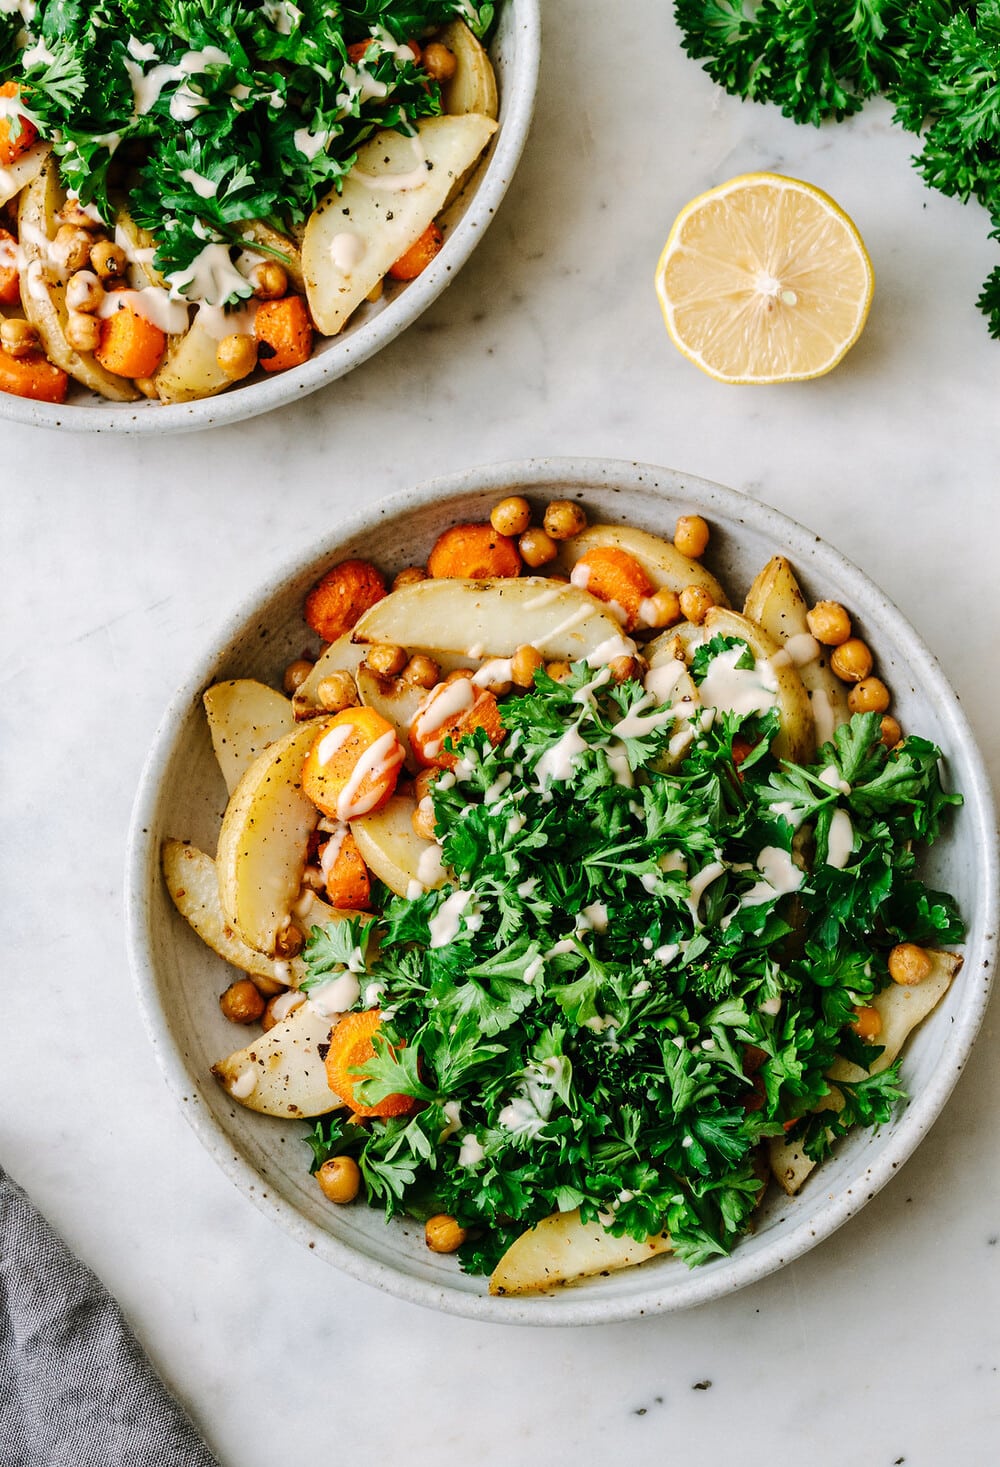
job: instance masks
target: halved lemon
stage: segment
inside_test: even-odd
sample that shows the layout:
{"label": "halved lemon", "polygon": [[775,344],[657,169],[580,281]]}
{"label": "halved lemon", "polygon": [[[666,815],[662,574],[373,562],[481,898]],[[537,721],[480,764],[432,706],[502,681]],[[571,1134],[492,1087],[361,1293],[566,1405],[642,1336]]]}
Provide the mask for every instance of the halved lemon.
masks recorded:
{"label": "halved lemon", "polygon": [[657,266],[656,288],[670,336],[680,351],[705,372],[721,381],[740,384],[769,384],[816,378],[835,367],[860,336],[868,314],[874,286],[873,267],[855,225],[831,197],[807,183],[768,172],[738,176],[692,200],[677,217]]}

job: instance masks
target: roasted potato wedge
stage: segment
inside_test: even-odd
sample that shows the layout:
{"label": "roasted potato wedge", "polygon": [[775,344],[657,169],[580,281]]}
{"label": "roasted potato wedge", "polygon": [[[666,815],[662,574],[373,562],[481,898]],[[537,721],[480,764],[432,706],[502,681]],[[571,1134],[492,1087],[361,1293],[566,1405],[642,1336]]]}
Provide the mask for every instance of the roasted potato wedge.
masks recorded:
{"label": "roasted potato wedge", "polygon": [[614,547],[626,552],[639,562],[656,589],[666,588],[679,593],[689,585],[699,586],[708,592],[716,606],[729,607],[729,601],[722,586],[700,562],[683,555],[669,542],[655,535],[632,527],[597,523],[590,526],[571,538],[560,543],[557,557],[546,569],[569,576],[576,564],[589,550],[599,547]]}
{"label": "roasted potato wedge", "polygon": [[27,265],[21,276],[22,303],[26,318],[35,328],[49,360],[83,385],[110,400],[130,402],[142,396],[131,381],[106,371],[90,352],[76,352],[65,337],[68,318],[65,283],[54,278],[47,264],[47,242],[53,240],[59,225],[55,217],[65,200],[54,158],[49,157],[37,175],[22,191],[19,207],[18,234]]}
{"label": "roasted potato wedge", "polygon": [[524,1233],[508,1249],[491,1275],[489,1288],[491,1295],[509,1296],[543,1292],[583,1278],[637,1265],[656,1255],[670,1250],[670,1240],[666,1234],[652,1236],[640,1242],[628,1237],[616,1237],[605,1231],[600,1222],[582,1223],[578,1211],[552,1214]]}
{"label": "roasted potato wedge", "polygon": [[214,395],[232,385],[233,379],[221,370],[217,360],[218,340],[195,320],[187,332],[169,340],[166,354],[153,380],[160,400],[165,403],[183,403]]}
{"label": "roasted potato wedge", "polygon": [[325,1067],[319,1048],[330,1039],[331,1018],[320,1014],[308,1001],[295,1008],[288,1018],[215,1065],[212,1072],[228,1095],[249,1109],[281,1118],[302,1118],[326,1114],[343,1104],[327,1083]]}
{"label": "roasted potato wedge", "polygon": [[252,679],[237,679],[216,683],[206,690],[203,699],[214,750],[230,796],[245,772],[266,747],[295,726],[295,720],[290,700],[266,685]]}
{"label": "roasted potato wedge", "polygon": [[236,228],[245,241],[248,251],[255,252],[255,247],[268,259],[272,259],[283,267],[291,283],[299,293],[305,293],[305,287],[300,248],[290,236],[280,232],[262,220],[249,220],[239,223]]}
{"label": "roasted potato wedge", "polygon": [[393,796],[381,809],[352,821],[351,826],[359,851],[370,870],[396,894],[406,896],[413,882],[426,889],[440,886],[445,878],[440,862],[439,848],[435,842],[424,840],[415,833],[411,821],[417,804],[412,795],[400,793]]}
{"label": "roasted potato wedge", "polygon": [[456,19],[444,27],[437,39],[453,53],[456,59],[455,75],[441,86],[441,95],[445,112],[450,115],[477,114],[492,119],[498,117],[498,96],[495,73],[489,56],[464,21]]}
{"label": "roasted potato wedge", "polygon": [[297,986],[307,970],[299,957],[285,962],[267,957],[251,948],[243,941],[222,911],[216,865],[210,856],[192,846],[176,840],[166,840],[163,847],[162,862],[166,884],[176,907],[202,940],[227,962],[252,977],[260,992],[271,995],[288,986]]}
{"label": "roasted potato wedge", "polygon": [[394,677],[383,677],[373,671],[363,661],[358,669],[356,681],[362,703],[374,708],[395,728],[402,745],[407,751],[407,767],[413,772],[414,764],[408,741],[410,726],[417,712],[428,695],[427,689]]}
{"label": "roasted potato wedge", "polygon": [[326,723],[300,723],[264,750],[243,775],[227,806],[220,834],[216,861],[221,905],[226,918],[250,947],[273,958],[279,933],[290,919],[292,906],[299,893],[309,837],[319,820],[319,811],[300,789],[303,760],[313,741],[322,734]]}
{"label": "roasted potato wedge", "polygon": [[35,143],[18,158],[0,169],[0,207],[7,203],[36,178],[45,165],[51,151],[51,144],[40,140]]}
{"label": "roasted potato wedge", "polygon": [[353,643],[351,633],[347,633],[331,644],[315,663],[309,674],[292,696],[293,716],[298,720],[309,719],[324,712],[317,693],[319,685],[325,677],[334,672],[347,671],[356,680],[358,669],[365,655],[365,649]]}
{"label": "roasted potato wedge", "polygon": [[850,720],[846,687],[830,669],[830,649],[819,644],[811,635],[806,618],[807,604],[790,565],[784,556],[774,556],[763,568],[750,587],[744,607],[744,614],[759,625],[784,648],[807,690],[813,712],[817,745],[830,741],[835,729]]}
{"label": "roasted potato wedge", "polygon": [[718,635],[742,639],[748,644],[758,660],[766,660],[770,663],[777,682],[777,705],[782,726],[773,743],[773,752],[779,758],[807,764],[815,755],[815,728],[809,697],[795,667],[786,659],[780,659],[781,646],[773,637],[751,620],[734,611],[716,606],[709,611],[705,619],[704,628],[708,639]]}
{"label": "roasted potato wedge", "polygon": [[370,608],[357,623],[352,636],[357,643],[387,642],[422,651],[439,660],[441,653],[457,654],[472,661],[511,656],[522,644],[533,644],[546,660],[586,658],[608,648],[609,657],[632,650],[613,615],[594,598],[572,586],[536,577],[475,581],[452,578],[432,579],[399,589]]}
{"label": "roasted potato wedge", "polygon": [[453,186],[475,161],[497,128],[491,117],[470,115],[432,117],[418,122],[416,139],[388,130],[379,132],[358,150],[357,161],[339,193],[334,188],[319,204],[308,221],[302,247],[303,274],[310,311],[319,330],[329,337],[338,334],[354,311],[439,214]]}
{"label": "roasted potato wedge", "polygon": [[[873,1063],[869,1073],[880,1073],[894,1062],[910,1034],[939,1003],[962,964],[962,957],[951,952],[936,950],[931,952],[933,966],[929,975],[919,984],[904,987],[893,982],[871,1001],[882,1019],[882,1030],[876,1043],[884,1050]],[[793,1135],[788,1138],[772,1138],[769,1153],[772,1174],[788,1195],[795,1195],[817,1164],[804,1154]],[[854,1081],[863,1078],[867,1072],[843,1059],[835,1061],[828,1074],[831,1081],[842,1079]],[[839,1111],[844,1101],[835,1087],[818,1108]]]}

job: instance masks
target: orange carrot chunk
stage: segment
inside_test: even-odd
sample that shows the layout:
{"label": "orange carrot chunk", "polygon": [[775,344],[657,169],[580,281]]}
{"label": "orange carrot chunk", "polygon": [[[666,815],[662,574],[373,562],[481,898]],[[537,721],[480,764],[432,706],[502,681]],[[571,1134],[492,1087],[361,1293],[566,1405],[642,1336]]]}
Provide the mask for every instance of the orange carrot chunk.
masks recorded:
{"label": "orange carrot chunk", "polygon": [[0,391],[25,398],[59,404],[66,400],[69,379],[66,373],[51,363],[40,353],[33,353],[26,357],[14,358],[0,348]]}
{"label": "orange carrot chunk", "polygon": [[459,740],[480,728],[484,729],[491,744],[496,748],[505,736],[498,703],[492,692],[478,688],[468,677],[442,683],[433,689],[413,720],[410,732],[410,740],[415,758],[422,767],[453,768],[459,755],[443,747],[449,738],[456,747]]}
{"label": "orange carrot chunk", "polygon": [[4,228],[0,227],[0,305],[20,305],[20,284],[17,242],[14,236]]}
{"label": "orange carrot chunk", "polygon": [[367,1106],[355,1099],[355,1088],[364,1078],[363,1074],[352,1074],[351,1070],[364,1066],[376,1053],[373,1038],[380,1026],[381,1015],[378,1009],[346,1013],[333,1029],[325,1062],[328,1085],[356,1116],[386,1118],[408,1114],[415,1108],[415,1098],[401,1094],[391,1094],[376,1104]]}
{"label": "orange carrot chunk", "polygon": [[266,372],[279,372],[300,365],[310,358],[313,341],[313,325],[304,299],[297,295],[289,295],[278,299],[261,302],[255,315],[255,332],[258,344],[258,362]]}
{"label": "orange carrot chunk", "polygon": [[386,588],[384,578],[373,565],[361,559],[349,559],[335,565],[307,595],[304,608],[305,621],[324,641],[333,642],[352,628],[363,613],[386,595]]}
{"label": "orange carrot chunk", "polygon": [[428,573],[432,578],[458,578],[481,579],[518,577],[521,569],[521,561],[515,539],[498,533],[489,522],[456,525],[441,534],[430,552],[427,563]]}
{"label": "orange carrot chunk", "polygon": [[443,234],[433,221],[411,247],[389,268],[388,275],[396,280],[407,281],[414,279],[431,263],[443,246]]}
{"label": "orange carrot chunk", "polygon": [[105,369],[120,376],[131,379],[152,377],[159,366],[166,348],[166,335],[160,328],[133,309],[126,301],[122,301],[111,315],[101,321],[99,343],[93,354]]}
{"label": "orange carrot chunk", "polygon": [[[20,130],[16,136],[12,136],[16,125],[13,120],[4,115],[0,117],[0,166],[7,166],[14,162],[37,141],[39,135],[35,126],[24,115],[19,115]],[[19,98],[21,89],[16,82],[9,81],[0,86],[0,98]]]}
{"label": "orange carrot chunk", "polygon": [[376,711],[368,707],[347,708],[331,718],[324,731],[317,736],[304,761],[302,776],[302,791],[329,818],[345,821],[370,813],[384,805],[394,792],[404,752],[393,726]]}
{"label": "orange carrot chunk", "polygon": [[[325,871],[327,897],[336,908],[364,911],[371,908],[371,886],[368,868],[359,850],[353,835],[348,828],[339,836],[335,835],[321,853],[321,869]],[[331,846],[335,847],[331,861],[325,858]]]}
{"label": "orange carrot chunk", "polygon": [[653,593],[653,585],[640,563],[625,551],[613,546],[598,546],[585,553],[572,569],[571,582],[609,605],[622,622],[626,630],[631,631],[637,625],[642,601]]}

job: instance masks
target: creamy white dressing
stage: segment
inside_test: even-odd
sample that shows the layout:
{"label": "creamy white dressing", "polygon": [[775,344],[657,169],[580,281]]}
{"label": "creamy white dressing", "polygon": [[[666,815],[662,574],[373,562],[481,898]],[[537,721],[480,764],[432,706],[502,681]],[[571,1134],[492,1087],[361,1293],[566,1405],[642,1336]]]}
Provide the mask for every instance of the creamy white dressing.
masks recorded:
{"label": "creamy white dressing", "polygon": [[297,150],[310,161],[326,150],[333,136],[332,132],[326,131],[312,132],[308,129],[303,127],[296,130],[293,134],[293,142]]}
{"label": "creamy white dressing", "polygon": [[545,960],[544,955],[539,954],[526,965],[523,975],[523,980],[527,986],[533,984],[543,969]]}
{"label": "creamy white dressing", "polygon": [[471,680],[476,686],[488,689],[495,690],[507,687],[512,681],[513,675],[512,658],[497,657],[487,660],[474,674]]}
{"label": "creamy white dressing", "polygon": [[510,772],[504,770],[499,773],[495,781],[488,786],[484,793],[483,800],[485,805],[489,806],[499,800],[511,784],[512,776]]}
{"label": "creamy white dressing", "polygon": [[627,752],[624,745],[616,741],[607,746],[604,751],[609,768],[616,784],[625,788],[633,788],[635,784],[634,774],[628,761]]}
{"label": "creamy white dressing", "polygon": [[[365,814],[381,801],[385,793],[384,782],[389,775],[403,760],[405,756],[394,729],[390,729],[369,746],[357,761],[346,784],[339,794],[336,803],[336,814],[339,819],[347,821]],[[360,793],[361,787],[369,777],[373,787],[365,794]]]}
{"label": "creamy white dressing", "polygon": [[594,692],[603,687],[612,679],[611,668],[605,665],[600,667],[597,673],[591,680],[580,687],[572,696],[572,701],[580,707],[595,707],[596,703]]}
{"label": "creamy white dressing", "polygon": [[460,1129],[461,1123],[461,1102],[456,1100],[445,1101],[442,1107],[445,1118],[445,1125],[438,1136],[439,1144],[446,1140]]}
{"label": "creamy white dressing", "polygon": [[430,937],[430,948],[438,948],[448,945],[458,936],[463,915],[471,900],[473,893],[468,890],[458,890],[447,897],[429,923]]}
{"label": "creamy white dressing", "polygon": [[[626,739],[632,737],[641,737],[664,725],[676,721],[676,714],[673,706],[660,707],[655,692],[647,692],[637,700],[628,714],[624,716],[612,726],[612,734],[619,739]],[[655,707],[658,711],[647,711]]]}
{"label": "creamy white dressing", "polygon": [[329,246],[329,256],[335,267],[345,275],[350,275],[363,259],[367,250],[366,243],[360,235],[349,231],[340,231],[333,236]]}
{"label": "creamy white dressing", "polygon": [[303,13],[289,0],[263,0],[260,12],[277,33],[284,36],[290,35],[299,24]]}
{"label": "creamy white dressing", "polygon": [[781,1011],[782,1005],[782,998],[779,994],[762,1001],[758,1006],[758,1011],[771,1016],[775,1016]]}
{"label": "creamy white dressing", "polygon": [[323,1017],[334,1017],[352,1008],[360,998],[361,986],[357,974],[347,970],[311,988],[308,997],[309,1005]]}
{"label": "creamy white dressing", "polygon": [[778,684],[770,663],[766,660],[756,661],[753,668],[739,668],[735,665],[746,654],[743,645],[722,651],[710,663],[698,690],[702,704],[718,711],[732,711],[744,717],[752,713],[765,713],[776,705]]}
{"label": "creamy white dressing", "polygon": [[851,786],[842,777],[838,769],[832,765],[827,765],[817,776],[819,782],[845,796],[851,794]]}
{"label": "creamy white dressing", "polygon": [[417,863],[417,878],[424,887],[432,887],[438,884],[446,874],[440,848],[437,844],[433,843],[428,845],[422,850]]}
{"label": "creamy white dressing", "polygon": [[572,778],[575,762],[589,747],[575,727],[569,729],[557,742],[540,757],[535,766],[534,771],[539,790],[543,790],[548,782],[564,782]]}
{"label": "creamy white dressing", "polygon": [[674,961],[681,951],[681,946],[678,942],[671,944],[665,944],[655,949],[652,954],[653,958],[662,964],[667,965]]}
{"label": "creamy white dressing", "polygon": [[213,306],[221,306],[234,295],[244,298],[250,294],[252,288],[231,260],[228,244],[220,242],[207,243],[187,268],[169,273],[165,278],[173,298],[204,301]]}
{"label": "creamy white dressing", "polygon": [[549,642],[577,628],[597,614],[597,608],[585,605],[577,608],[561,622],[533,642],[529,644],[539,651],[539,643]]}
{"label": "creamy white dressing", "polygon": [[320,869],[324,877],[328,877],[340,854],[348,834],[348,826],[338,821],[330,838],[323,848],[320,859]]}
{"label": "creamy white dressing", "polygon": [[685,902],[697,927],[702,925],[698,909],[701,898],[707,888],[725,872],[727,868],[722,861],[713,861],[689,879],[688,886],[688,895]]}
{"label": "creamy white dressing", "polygon": [[854,833],[851,818],[846,811],[839,809],[834,812],[831,821],[828,836],[828,845],[826,864],[837,869],[844,869],[853,853]]}
{"label": "creamy white dressing", "polygon": [[472,708],[476,700],[477,692],[469,678],[460,678],[450,683],[443,683],[433,690],[412,723],[413,734],[423,750],[426,758],[433,760],[440,753],[445,737],[435,737],[457,716]]}
{"label": "creamy white dressing", "polygon": [[560,584],[550,584],[546,578],[536,577],[531,579],[544,588],[538,594],[531,597],[523,603],[523,610],[529,611],[542,609],[557,602],[562,594],[562,588]]}
{"label": "creamy white dressing", "polygon": [[198,197],[205,199],[216,197],[218,186],[216,182],[205,177],[192,168],[188,168],[181,171],[180,178],[189,184]]}
{"label": "creamy white dressing", "polygon": [[[418,135],[410,139],[416,161],[414,168],[404,172],[371,174],[355,168],[351,172],[350,178],[372,192],[408,192],[421,188],[427,183],[429,175],[428,162]],[[374,96],[385,94],[373,91],[368,94]],[[347,76],[351,69],[346,67],[343,75]],[[363,89],[361,100],[365,100]]]}
{"label": "creamy white dressing", "polygon": [[407,900],[413,901],[425,894],[425,888],[421,882],[414,878],[412,878],[408,881],[405,893]]}
{"label": "creamy white dressing", "polygon": [[288,1018],[292,1012],[306,1002],[306,995],[291,988],[288,992],[278,995],[272,1002],[271,1012],[276,1022],[281,1022]]}
{"label": "creamy white dressing", "polygon": [[485,1150],[475,1134],[468,1132],[462,1139],[456,1164],[464,1168],[472,1168],[482,1163],[486,1155]]}
{"label": "creamy white dressing", "polygon": [[615,636],[607,639],[592,650],[586,657],[587,665],[591,667],[605,666],[620,657],[634,655],[636,651],[636,644],[629,638],[622,636]]}
{"label": "creamy white dressing", "polygon": [[195,319],[199,328],[218,342],[231,334],[240,334],[253,335],[258,304],[257,300],[250,300],[238,308],[225,309],[220,306],[210,305],[203,301],[199,302]]}
{"label": "creamy white dressing", "polygon": [[325,767],[348,741],[354,731],[354,725],[348,723],[339,725],[328,732],[320,741],[315,750],[315,759],[320,767]]}
{"label": "creamy white dressing", "polygon": [[818,659],[821,653],[821,647],[817,639],[807,632],[792,635],[785,640],[784,648],[794,666],[799,667],[804,666]]}
{"label": "creamy white dressing", "polygon": [[655,699],[659,703],[665,703],[670,700],[679,682],[687,670],[684,662],[677,658],[673,658],[657,667],[650,668],[643,680],[643,686]]}
{"label": "creamy white dressing", "polygon": [[782,848],[767,846],[760,851],[755,862],[755,869],[763,879],[740,897],[740,905],[745,908],[760,905],[798,890],[804,879],[804,871],[795,864],[791,854]]}
{"label": "creamy white dressing", "polygon": [[834,735],[836,724],[835,713],[832,695],[824,689],[817,689],[809,694],[816,730],[817,742],[821,745],[832,740]]}
{"label": "creamy white dressing", "polygon": [[257,1086],[257,1071],[251,1068],[242,1071],[233,1082],[230,1088],[230,1092],[233,1097],[240,1100],[246,1100],[252,1095]]}
{"label": "creamy white dressing", "polygon": [[609,916],[606,904],[599,900],[581,909],[577,919],[577,930],[592,930],[600,934],[607,932]]}
{"label": "creamy white dressing", "polygon": [[156,286],[148,286],[138,290],[130,289],[105,293],[95,313],[101,319],[107,319],[120,309],[127,309],[156,326],[166,334],[177,334],[186,331],[188,323],[188,311],[184,304],[172,299],[166,289]]}

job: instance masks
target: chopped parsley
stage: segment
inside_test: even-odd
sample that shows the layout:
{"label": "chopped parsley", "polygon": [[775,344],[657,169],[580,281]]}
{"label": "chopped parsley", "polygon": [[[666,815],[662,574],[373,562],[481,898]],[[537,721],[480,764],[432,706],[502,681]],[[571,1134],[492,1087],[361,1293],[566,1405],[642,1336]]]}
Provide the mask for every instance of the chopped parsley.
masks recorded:
{"label": "chopped parsley", "polygon": [[[816,124],[854,114],[874,93],[885,93],[895,106],[895,122],[922,138],[915,164],[927,185],[964,201],[974,197],[988,210],[993,239],[1000,230],[1000,95],[997,83],[1000,49],[1000,0],[867,0],[863,5],[844,0],[813,4],[790,0],[675,0],[675,13],[688,55],[703,61],[709,76],[732,94],[755,101],[776,103],[793,121]],[[1000,265],[991,272],[978,303],[988,317],[991,336],[1000,337]]]}
{"label": "chopped parsley", "polygon": [[53,144],[64,185],[111,222],[122,199],[159,244],[154,264],[166,275],[183,273],[207,244],[240,242],[240,222],[259,219],[285,230],[305,220],[321,193],[339,184],[353,164],[359,145],[379,127],[409,132],[419,118],[441,112],[440,92],[405,45],[459,16],[480,36],[492,22],[494,6],[463,0],[353,0],[339,5],[314,0],[9,0],[0,7],[0,83],[13,80],[22,87],[20,109]]}
{"label": "chopped parsley", "polygon": [[[341,1114],[320,1119],[310,1140],[317,1166],[339,1152],[357,1157],[369,1201],[393,1214],[448,1212],[473,1231],[460,1256],[467,1270],[488,1272],[520,1231],[556,1210],[572,1210],[637,1239],[666,1228],[676,1252],[691,1265],[729,1252],[748,1226],[762,1189],[762,1143],[794,1121],[817,1157],[851,1125],[880,1126],[902,1095],[898,1065],[842,1089],[844,1110],[824,1110],[829,1067],[838,1055],[868,1066],[882,1051],[856,1039],[853,1012],[889,983],[886,955],[899,934],[939,943],[960,940],[963,928],[951,897],[929,890],[916,874],[913,843],[933,841],[946,808],[960,800],[942,790],[936,748],[914,737],[892,752],[881,746],[878,715],[855,715],[808,769],[780,764],[768,751],[777,715],[720,713],[695,720],[695,738],[677,772],[657,772],[676,725],[652,716],[640,682],[617,685],[580,663],[563,683],[538,672],[534,691],[503,703],[506,740],[494,750],[481,732],[460,744],[460,765],[435,783],[432,798],[450,884],[409,899],[389,896],[381,916],[313,932],[304,957],[316,979],[363,955],[383,1022],[355,1094],[368,1105],[400,1092],[419,1102],[410,1115],[358,1124]],[[843,867],[825,864],[825,843],[833,808],[846,812],[853,834],[853,851]],[[732,756],[735,738],[754,747],[737,769]]]}

